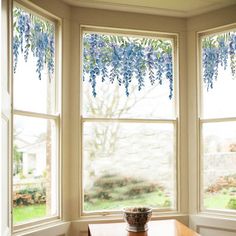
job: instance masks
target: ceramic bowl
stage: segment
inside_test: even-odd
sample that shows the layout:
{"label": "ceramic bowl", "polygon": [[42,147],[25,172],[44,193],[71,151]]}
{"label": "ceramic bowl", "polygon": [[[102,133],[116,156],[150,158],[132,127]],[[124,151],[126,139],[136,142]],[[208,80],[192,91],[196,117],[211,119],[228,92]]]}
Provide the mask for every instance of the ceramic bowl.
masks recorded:
{"label": "ceramic bowl", "polygon": [[133,232],[140,232],[147,231],[148,229],[148,222],[151,218],[152,214],[152,209],[147,207],[128,207],[123,209],[123,215],[124,219],[127,223],[127,230]]}

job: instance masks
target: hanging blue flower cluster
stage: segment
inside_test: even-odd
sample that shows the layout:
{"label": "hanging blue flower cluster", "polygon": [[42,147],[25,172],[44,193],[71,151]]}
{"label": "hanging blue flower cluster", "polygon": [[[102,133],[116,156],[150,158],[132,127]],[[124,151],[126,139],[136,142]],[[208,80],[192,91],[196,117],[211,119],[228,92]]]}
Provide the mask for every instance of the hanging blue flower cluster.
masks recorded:
{"label": "hanging blue flower cluster", "polygon": [[230,66],[233,78],[236,74],[236,32],[230,32],[228,33],[223,33],[216,36],[209,36],[203,39],[202,44],[202,59],[203,75],[203,79],[207,86],[207,90],[208,90],[213,87],[214,81],[217,79],[219,66],[223,66],[224,69],[226,69],[228,65],[229,61],[230,62]]}
{"label": "hanging blue flower cluster", "polygon": [[108,80],[112,83],[117,82],[119,86],[124,85],[126,95],[129,96],[129,87],[133,79],[136,79],[139,92],[145,85],[147,77],[153,86],[157,81],[161,85],[163,79],[167,79],[169,82],[169,90],[170,88],[169,98],[171,99],[173,95],[173,59],[172,44],[170,40],[140,38],[135,38],[124,36],[107,35],[103,34],[88,33],[84,33],[83,38],[83,44],[84,48],[83,55],[83,79],[85,82],[86,74],[88,75],[88,81],[91,85],[94,98],[97,94],[96,87],[96,82],[99,77],[103,81]]}
{"label": "hanging blue flower cluster", "polygon": [[38,75],[39,79],[41,79],[42,72],[46,64],[49,76],[49,79],[51,79],[54,72],[54,68],[55,42],[55,28],[54,24],[46,20],[42,19],[37,16],[30,13],[18,7],[14,7],[13,14],[13,62],[14,60],[13,69],[15,74],[17,66],[19,54],[23,52],[25,61],[28,61],[29,51],[31,51],[33,55],[37,60],[36,67],[36,71]]}

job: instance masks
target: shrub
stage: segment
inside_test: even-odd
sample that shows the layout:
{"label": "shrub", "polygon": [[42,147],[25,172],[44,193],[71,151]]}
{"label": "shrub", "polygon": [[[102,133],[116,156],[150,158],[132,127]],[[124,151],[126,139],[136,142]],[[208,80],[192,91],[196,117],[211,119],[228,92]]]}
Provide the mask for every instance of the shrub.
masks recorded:
{"label": "shrub", "polygon": [[[236,175],[230,175],[226,176],[222,176],[217,179],[212,185],[208,186],[206,190],[205,191],[209,193],[216,193],[222,191],[229,190],[231,191],[229,192],[235,192],[230,190],[230,189],[233,188],[235,188],[236,184]],[[222,193],[225,194],[225,193],[226,192]]]}
{"label": "shrub", "polygon": [[163,207],[165,207],[166,208],[171,206],[171,202],[168,198],[167,201],[166,199],[163,205]]}
{"label": "shrub", "polygon": [[130,185],[128,190],[125,194],[129,196],[130,197],[146,193],[155,192],[153,191],[157,190],[157,188],[155,184],[150,183],[146,182],[141,182],[143,183],[139,183]]}
{"label": "shrub", "polygon": [[156,184],[146,181],[142,179],[131,177],[124,177],[120,175],[114,174],[106,174],[96,179],[96,180],[93,187],[85,190],[84,198],[85,202],[91,202],[91,203],[97,200],[106,200],[121,201],[127,199],[127,197],[131,198],[135,198],[139,195],[153,192],[159,190],[159,194],[163,194],[162,193],[163,188],[160,186]]}
{"label": "shrub", "polygon": [[108,191],[103,190],[99,190],[96,194],[96,196],[95,194],[96,198],[102,199],[106,199],[107,200],[111,198],[111,197]]}
{"label": "shrub", "polygon": [[46,202],[46,189],[44,188],[29,188],[21,190],[20,190],[14,193],[13,199],[13,203],[16,205],[27,205],[31,204],[42,203]]}
{"label": "shrub", "polygon": [[236,209],[236,198],[231,198],[228,203],[227,206],[229,209]]}
{"label": "shrub", "polygon": [[121,187],[126,185],[129,181],[128,179],[121,176],[115,175],[103,175],[95,181],[94,186],[95,186],[103,188],[108,189],[116,187]]}

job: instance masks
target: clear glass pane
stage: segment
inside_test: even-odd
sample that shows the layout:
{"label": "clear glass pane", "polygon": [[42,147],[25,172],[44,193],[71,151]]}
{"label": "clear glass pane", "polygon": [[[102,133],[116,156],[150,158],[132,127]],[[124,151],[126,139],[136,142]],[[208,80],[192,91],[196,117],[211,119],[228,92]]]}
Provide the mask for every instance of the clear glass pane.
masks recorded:
{"label": "clear glass pane", "polygon": [[18,66],[16,72],[14,75],[14,108],[18,110],[22,110],[29,111],[33,112],[46,113],[50,114],[55,113],[55,81],[54,77],[50,82],[46,68],[43,71],[41,81],[38,77],[36,70],[35,63],[37,63],[36,59],[30,54],[27,62],[24,61],[24,55],[20,54],[18,61]]}
{"label": "clear glass pane", "polygon": [[84,199],[84,211],[121,210],[124,206],[139,205],[147,205],[156,208],[175,208],[175,185],[176,174],[175,167],[175,137],[173,124],[152,124],[104,122],[97,123],[89,122],[85,122],[83,128],[83,177]]}
{"label": "clear glass pane", "polygon": [[83,117],[104,117],[127,118],[147,118],[151,119],[160,118],[175,118],[174,99],[175,98],[169,99],[169,86],[168,81],[163,81],[163,85],[152,85],[146,82],[146,86],[140,91],[138,91],[137,86],[134,81],[132,85],[131,83],[130,95],[127,97],[122,86],[115,85],[108,82],[101,82],[101,80],[97,80],[97,84],[96,85],[99,92],[96,97],[93,97],[91,90],[91,85],[88,83],[83,83]]}
{"label": "clear glass pane", "polygon": [[20,223],[35,219],[41,218],[47,216],[56,216],[58,213],[57,169],[56,146],[56,127],[54,121],[45,119],[14,115],[13,148],[13,218],[14,224]]}
{"label": "clear glass pane", "polygon": [[203,193],[203,207],[206,209],[235,210],[236,210],[236,142],[236,122],[219,122],[217,123],[203,124],[203,153],[202,164]]}

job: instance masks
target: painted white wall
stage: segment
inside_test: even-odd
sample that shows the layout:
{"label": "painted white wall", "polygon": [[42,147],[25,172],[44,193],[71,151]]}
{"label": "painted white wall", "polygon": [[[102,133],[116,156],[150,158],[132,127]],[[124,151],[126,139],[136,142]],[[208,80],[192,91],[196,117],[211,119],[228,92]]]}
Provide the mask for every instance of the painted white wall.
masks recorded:
{"label": "painted white wall", "polygon": [[236,236],[236,233],[232,231],[230,231],[226,229],[227,230],[222,230],[212,229],[208,227],[199,227],[199,233],[203,236],[211,235],[218,236],[223,236],[221,235],[228,236]]}

